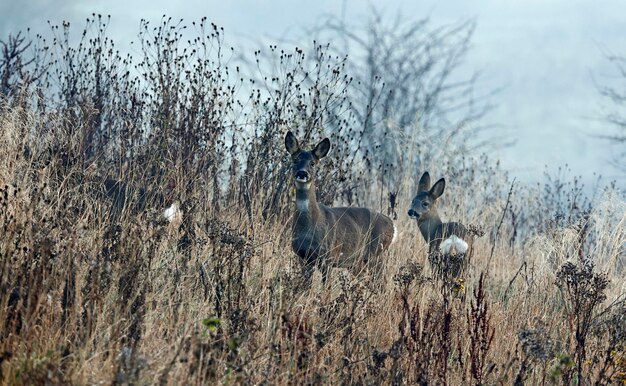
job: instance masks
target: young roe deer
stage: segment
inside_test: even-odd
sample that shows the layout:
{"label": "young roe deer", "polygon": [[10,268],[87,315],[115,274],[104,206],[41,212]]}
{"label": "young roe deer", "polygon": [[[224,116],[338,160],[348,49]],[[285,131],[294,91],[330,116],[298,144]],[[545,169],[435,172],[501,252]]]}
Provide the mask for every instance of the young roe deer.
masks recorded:
{"label": "young roe deer", "polygon": [[408,211],[409,217],[416,219],[420,232],[429,246],[428,258],[436,272],[441,277],[447,279],[456,279],[464,269],[470,256],[473,234],[463,224],[456,222],[443,223],[437,211],[437,199],[443,194],[445,187],[445,179],[441,178],[431,188],[429,172],[425,172],[421,177],[418,186],[418,191]]}
{"label": "young roe deer", "polygon": [[301,149],[297,139],[292,132],[288,132],[285,138],[285,145],[292,158],[292,175],[296,191],[296,207],[292,233],[292,250],[302,259],[304,279],[309,283],[315,267],[319,267],[322,273],[322,279],[325,283],[331,266],[351,269],[355,274],[366,267],[371,270],[373,276],[380,275],[382,267],[381,253],[388,248],[395,238],[396,234],[395,226],[389,217],[366,208],[346,207],[327,207],[317,201],[315,187],[315,172],[317,163],[328,154],[331,144],[329,139],[325,138],[310,151]]}

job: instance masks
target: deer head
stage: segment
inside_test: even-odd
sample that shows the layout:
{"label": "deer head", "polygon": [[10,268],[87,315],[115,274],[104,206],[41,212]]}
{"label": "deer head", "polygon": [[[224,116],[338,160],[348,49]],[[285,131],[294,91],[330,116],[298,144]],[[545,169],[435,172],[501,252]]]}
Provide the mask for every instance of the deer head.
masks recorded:
{"label": "deer head", "polygon": [[430,177],[428,172],[425,172],[421,177],[418,186],[418,192],[414,199],[408,212],[409,217],[413,218],[419,221],[431,218],[438,217],[436,206],[437,199],[443,194],[445,187],[445,181],[444,177],[439,180],[430,188]]}
{"label": "deer head", "polygon": [[292,132],[288,132],[285,138],[285,144],[287,151],[291,154],[292,160],[292,175],[297,188],[300,189],[308,189],[315,178],[315,167],[321,159],[327,155],[330,149],[330,140],[326,138],[316,145],[314,149],[308,151],[301,149],[295,136]]}

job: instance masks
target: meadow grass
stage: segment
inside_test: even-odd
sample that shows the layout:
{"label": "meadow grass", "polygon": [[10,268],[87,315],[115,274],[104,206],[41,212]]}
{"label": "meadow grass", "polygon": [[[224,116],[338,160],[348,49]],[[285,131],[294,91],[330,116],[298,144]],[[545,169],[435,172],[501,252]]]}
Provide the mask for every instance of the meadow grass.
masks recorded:
{"label": "meadow grass", "polygon": [[[72,67],[49,64],[47,76],[31,84],[17,82],[0,100],[0,379],[5,384],[452,384],[618,384],[626,382],[626,289],[623,279],[626,268],[626,202],[622,193],[608,186],[592,199],[586,199],[578,179],[548,176],[539,187],[513,182],[490,156],[438,148],[436,136],[423,145],[437,156],[424,157],[420,165],[377,165],[371,156],[378,142],[361,140],[369,133],[352,129],[349,121],[338,120],[349,104],[341,71],[342,63],[318,46],[312,65],[299,48],[287,55],[274,48],[281,70],[266,88],[241,99],[235,91],[242,86],[222,60],[201,60],[176,45],[182,38],[166,23],[153,31],[144,25],[147,52],[136,79],[121,70],[131,66],[112,51],[98,50],[111,42],[97,39],[77,49],[57,47],[65,64],[82,64],[85,72],[71,72]],[[382,281],[335,268],[325,286],[317,273],[310,288],[301,286],[299,260],[290,248],[294,198],[289,177],[289,159],[282,142],[286,129],[297,129],[301,137],[314,144],[327,131],[334,146],[329,158],[320,164],[319,198],[327,204],[365,205],[393,216],[400,235],[386,254]],[[482,228],[462,283],[451,291],[433,276],[426,245],[406,211],[424,169],[448,181],[438,209],[445,221],[459,221]],[[220,58],[221,30],[202,21],[209,34],[190,45],[210,48]],[[114,202],[102,186],[109,177],[124,182],[126,200]],[[173,199],[179,201],[183,216],[170,223],[161,214]],[[303,75],[314,64],[326,63],[328,72]],[[403,152],[402,138],[388,133]],[[154,50],[169,54],[155,60]],[[397,194],[393,204],[387,200],[389,193]],[[277,89],[279,97],[266,97]]]}

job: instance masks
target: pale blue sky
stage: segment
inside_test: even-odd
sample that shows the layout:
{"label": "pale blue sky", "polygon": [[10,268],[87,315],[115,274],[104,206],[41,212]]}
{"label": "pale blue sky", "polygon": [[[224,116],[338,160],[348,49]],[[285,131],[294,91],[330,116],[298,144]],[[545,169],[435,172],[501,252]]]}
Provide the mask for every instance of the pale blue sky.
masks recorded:
{"label": "pale blue sky", "polygon": [[130,1],[108,0],[77,1],[24,0],[0,3],[0,31],[3,36],[29,26],[36,31],[45,31],[47,19],[57,23],[66,18],[82,27],[84,19],[93,12],[113,15],[109,33],[118,43],[135,39],[140,19],[158,20],[163,14],[192,21],[205,15],[213,22],[225,28],[228,42],[236,45],[238,40],[254,40],[259,38],[306,39],[302,29],[311,26],[324,14],[343,15],[351,25],[365,19],[372,4],[392,17],[399,11],[404,17],[418,19],[429,16],[434,24],[447,23],[475,17],[477,27],[464,72],[479,70],[484,74],[478,92],[498,88],[504,88],[494,99],[498,107],[487,117],[488,123],[501,124],[502,130],[516,144],[497,152],[503,164],[515,176],[527,181],[541,179],[544,164],[554,169],[566,163],[587,182],[596,171],[624,186],[624,177],[608,165],[613,153],[606,143],[594,138],[593,134],[607,134],[609,126],[601,120],[603,102],[594,83],[609,84],[616,73],[604,55],[608,53],[626,55],[626,2],[620,0],[592,1],[558,0],[490,1],[416,1],[388,0],[383,2],[347,1],[331,0],[306,1],[280,0]]}

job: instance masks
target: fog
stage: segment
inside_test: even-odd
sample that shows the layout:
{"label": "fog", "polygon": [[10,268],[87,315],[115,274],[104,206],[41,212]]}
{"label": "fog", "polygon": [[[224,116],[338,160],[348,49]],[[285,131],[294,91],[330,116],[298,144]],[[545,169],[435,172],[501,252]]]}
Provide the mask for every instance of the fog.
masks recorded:
{"label": "fog", "polygon": [[[468,2],[459,0],[443,2],[392,0],[376,8],[392,18],[399,13],[408,20],[430,17],[434,25],[473,18],[477,24],[472,46],[462,71],[468,74],[479,70],[482,76],[477,85],[477,94],[483,94],[499,89],[492,99],[496,107],[482,123],[496,127],[481,135],[503,137],[513,145],[497,149],[495,154],[512,175],[529,182],[541,179],[545,165],[552,171],[565,164],[590,184],[595,173],[601,173],[606,180],[617,179],[620,186],[624,186],[624,175],[610,165],[616,149],[596,136],[610,134],[613,128],[603,118],[611,104],[600,96],[598,85],[611,85],[617,72],[606,57],[611,54],[626,55],[625,23],[626,3],[615,0],[601,2],[565,1],[494,1]],[[128,47],[128,43],[136,38],[140,19],[159,20],[163,14],[192,21],[205,15],[213,22],[225,28],[228,42],[233,45],[269,40],[308,41],[304,28],[313,26],[324,15],[330,14],[344,18],[348,24],[356,25],[368,19],[373,4],[354,0],[340,1],[295,2],[286,0],[226,1],[147,1],[125,2],[115,0],[79,1],[75,0],[60,2],[41,0],[27,0],[19,2],[3,2],[0,6],[0,31],[3,36],[31,27],[31,34],[48,32],[48,19],[55,25],[66,19],[76,26],[76,34],[92,12],[112,15],[109,34],[121,47]]]}

